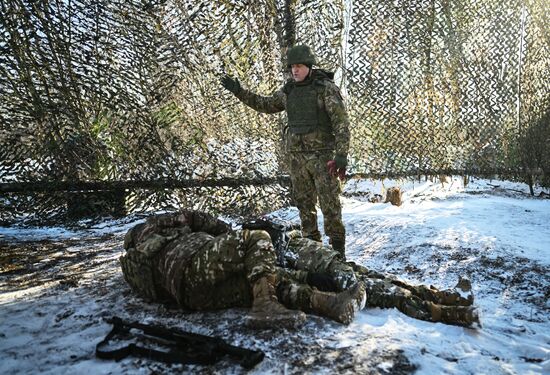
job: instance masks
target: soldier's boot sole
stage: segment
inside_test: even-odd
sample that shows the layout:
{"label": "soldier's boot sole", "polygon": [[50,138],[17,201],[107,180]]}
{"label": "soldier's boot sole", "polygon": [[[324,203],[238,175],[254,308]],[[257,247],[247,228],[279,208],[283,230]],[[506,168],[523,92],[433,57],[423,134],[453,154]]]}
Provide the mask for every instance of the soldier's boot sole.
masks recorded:
{"label": "soldier's boot sole", "polygon": [[304,324],[306,320],[306,314],[301,311],[293,310],[288,310],[284,313],[278,312],[252,312],[246,319],[247,326],[254,329],[294,329]]}
{"label": "soldier's boot sole", "polygon": [[256,328],[293,328],[304,323],[306,319],[306,315],[301,311],[288,309],[278,301],[275,290],[275,286],[276,276],[272,274],[259,278],[253,285],[253,294],[254,298],[252,310],[247,320],[247,325]]}
{"label": "soldier's boot sole", "polygon": [[432,321],[437,322],[468,327],[477,327],[481,328],[480,315],[479,308],[472,306],[446,306],[431,303],[431,307]]}

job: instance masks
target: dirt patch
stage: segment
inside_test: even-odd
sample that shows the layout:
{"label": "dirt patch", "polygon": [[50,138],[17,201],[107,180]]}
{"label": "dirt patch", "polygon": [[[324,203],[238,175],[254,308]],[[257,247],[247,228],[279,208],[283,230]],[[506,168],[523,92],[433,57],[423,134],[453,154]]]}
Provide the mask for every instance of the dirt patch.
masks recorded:
{"label": "dirt patch", "polygon": [[62,241],[46,240],[18,242],[12,242],[0,241],[0,291],[7,292],[39,286],[49,282],[59,281],[61,284],[76,285],[82,274],[110,261],[109,255],[117,255],[121,251],[120,239],[114,239],[112,235],[89,239],[70,239]]}
{"label": "dirt patch", "polygon": [[[104,320],[113,316],[119,316],[124,319],[177,328],[221,338],[234,345],[263,350],[267,358],[255,369],[260,372],[279,369],[288,374],[321,373],[409,374],[415,371],[416,365],[412,364],[401,350],[375,350],[366,357],[364,350],[359,349],[359,342],[341,348],[339,341],[331,339],[331,332],[338,332],[346,327],[312,315],[304,326],[295,331],[274,330],[258,331],[247,328],[245,322],[247,309],[231,309],[207,312],[193,312],[183,311],[172,306],[145,302],[133,293],[123,279],[117,259],[121,252],[122,236],[110,236],[100,238],[72,239],[61,241],[46,240],[19,242],[0,242],[0,279],[2,292],[14,292],[47,285],[43,292],[31,301],[14,303],[10,308],[13,313],[29,312],[35,318],[48,322],[32,334],[40,335],[41,348],[46,354],[35,360],[48,368],[76,365],[81,361],[90,360],[90,347],[101,341],[110,327]],[[227,373],[246,373],[233,358],[226,358],[210,366],[167,364],[131,357],[116,365],[124,373],[132,373],[145,370],[154,373],[187,372],[202,374]],[[88,345],[86,350],[72,349],[70,354],[64,354],[66,349],[63,342],[65,335],[92,330],[97,331],[101,326],[104,333],[95,333],[81,345]],[[4,354],[10,359],[22,361],[28,355],[23,347],[14,347]]]}

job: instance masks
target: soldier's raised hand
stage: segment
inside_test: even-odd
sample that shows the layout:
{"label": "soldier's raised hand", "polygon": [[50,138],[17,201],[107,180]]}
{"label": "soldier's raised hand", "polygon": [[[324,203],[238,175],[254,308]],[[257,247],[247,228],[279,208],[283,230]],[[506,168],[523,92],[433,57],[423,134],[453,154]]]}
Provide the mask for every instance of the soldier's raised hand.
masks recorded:
{"label": "soldier's raised hand", "polygon": [[240,85],[239,81],[226,74],[221,78],[221,83],[223,87],[234,94],[235,94],[240,91]]}

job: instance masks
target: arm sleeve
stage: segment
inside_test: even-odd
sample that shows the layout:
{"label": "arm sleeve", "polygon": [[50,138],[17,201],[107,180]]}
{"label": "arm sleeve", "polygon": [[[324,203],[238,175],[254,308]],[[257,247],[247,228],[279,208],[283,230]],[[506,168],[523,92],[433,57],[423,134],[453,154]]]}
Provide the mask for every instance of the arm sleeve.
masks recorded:
{"label": "arm sleeve", "polygon": [[347,111],[345,107],[344,102],[339,89],[334,83],[328,83],[325,89],[325,108],[330,118],[336,142],[336,146],[335,148],[336,154],[340,155],[347,156],[349,149],[350,138],[349,119]]}
{"label": "arm sleeve", "polygon": [[135,247],[135,245],[137,241],[137,236],[145,227],[145,223],[140,223],[130,229],[126,234],[124,240],[124,244],[123,246],[125,250],[127,250],[133,247]]}
{"label": "arm sleeve", "polygon": [[282,89],[275,92],[270,96],[261,96],[250,91],[245,89],[242,89],[234,95],[242,102],[253,109],[257,111],[270,114],[280,112],[286,109],[286,96]]}
{"label": "arm sleeve", "polygon": [[191,220],[190,225],[193,232],[205,232],[213,236],[217,236],[221,234],[227,233],[231,231],[231,225],[205,212],[193,211]]}

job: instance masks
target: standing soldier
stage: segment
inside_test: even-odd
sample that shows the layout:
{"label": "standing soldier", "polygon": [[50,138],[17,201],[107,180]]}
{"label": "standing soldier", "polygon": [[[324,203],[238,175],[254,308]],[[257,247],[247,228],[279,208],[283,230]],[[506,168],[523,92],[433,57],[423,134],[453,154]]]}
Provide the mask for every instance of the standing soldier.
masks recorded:
{"label": "standing soldier", "polygon": [[337,177],[344,180],[350,139],[348,117],[340,91],[333,81],[334,74],[320,69],[311,69],[317,62],[309,47],[304,45],[297,45],[288,50],[287,61],[293,77],[279,90],[269,97],[260,96],[241,87],[239,81],[228,76],[222,77],[222,85],[244,103],[257,111],[268,113],[275,113],[286,110],[289,124],[283,131],[293,191],[293,196],[299,210],[303,236],[321,242],[321,235],[318,229],[316,205],[318,199],[324,218],[324,228],[334,249],[345,260],[345,228],[343,224],[340,199],[340,186]]}

